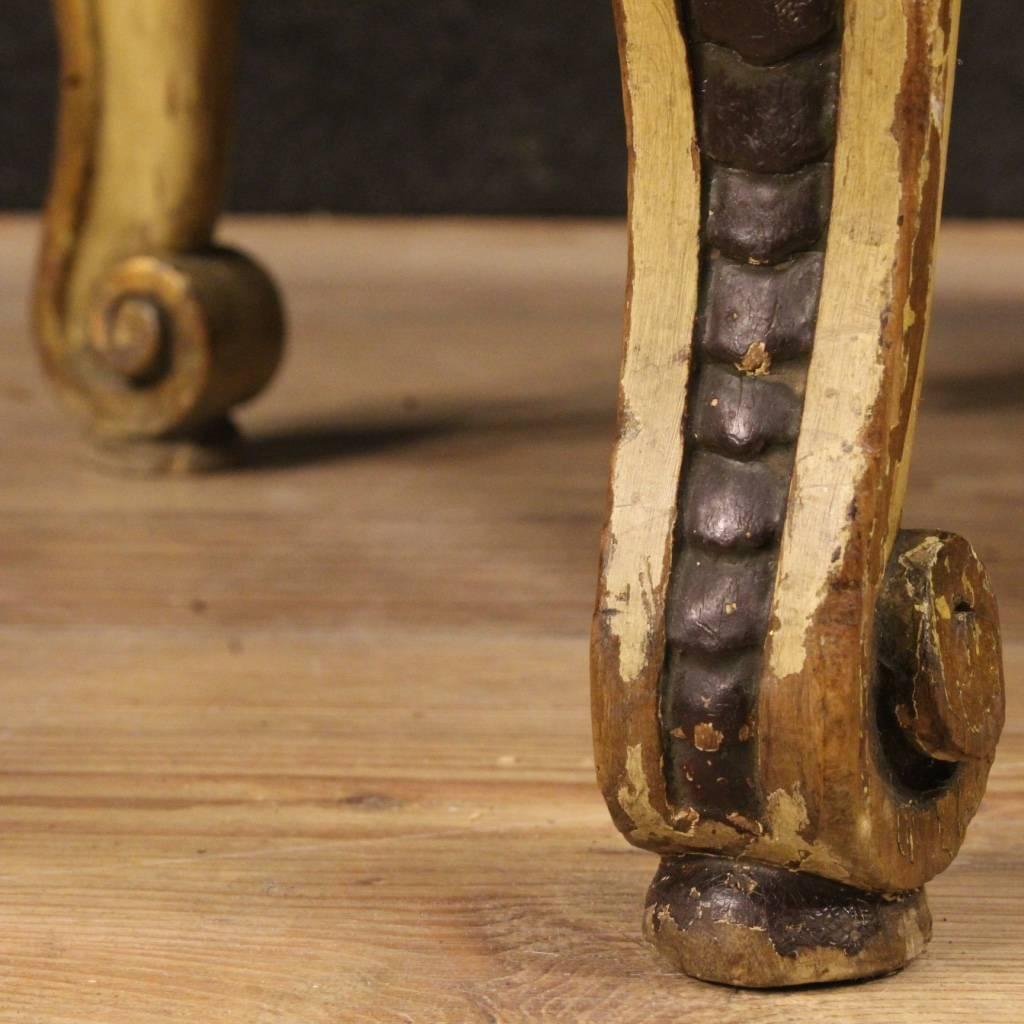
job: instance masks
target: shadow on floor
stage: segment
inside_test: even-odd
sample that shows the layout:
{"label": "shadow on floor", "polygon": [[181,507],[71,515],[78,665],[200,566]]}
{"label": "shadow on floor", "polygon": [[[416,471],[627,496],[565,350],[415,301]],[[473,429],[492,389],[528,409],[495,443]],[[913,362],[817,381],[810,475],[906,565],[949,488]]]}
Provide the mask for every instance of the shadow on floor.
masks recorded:
{"label": "shadow on floor", "polygon": [[582,431],[593,431],[607,436],[610,446],[614,431],[614,405],[599,409],[569,398],[564,402],[508,402],[485,405],[450,406],[401,415],[392,419],[372,415],[362,419],[316,420],[289,424],[275,431],[246,431],[238,470],[252,472],[276,471],[281,469],[357,459],[445,439],[481,439],[493,444],[503,437],[520,438],[524,435],[543,435]]}

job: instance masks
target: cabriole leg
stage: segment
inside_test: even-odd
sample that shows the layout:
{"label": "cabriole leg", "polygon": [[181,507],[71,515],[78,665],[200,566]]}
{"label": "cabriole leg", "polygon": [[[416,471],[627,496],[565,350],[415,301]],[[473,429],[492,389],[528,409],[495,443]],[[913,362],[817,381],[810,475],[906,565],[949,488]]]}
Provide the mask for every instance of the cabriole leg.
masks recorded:
{"label": "cabriole leg", "polygon": [[126,5],[118,0],[54,0],[62,54],[60,123],[55,171],[47,213],[34,305],[37,334],[44,365],[62,398],[81,419],[96,451],[121,467],[145,471],[204,468],[222,461],[236,435],[227,415],[234,406],[258,393],[272,377],[281,355],[284,322],[277,292],[266,272],[242,254],[213,246],[212,236],[224,189],[226,140],[231,117],[238,0],[150,0]]}
{"label": "cabriole leg", "polygon": [[923,885],[952,862],[981,798],[1004,717],[997,609],[984,569],[966,540],[934,531],[902,531],[900,522],[926,334],[959,12],[957,0],[856,0],[616,0],[630,147],[630,271],[620,417],[593,641],[593,706],[598,773],[613,819],[630,841],[663,857],[648,897],[645,932],[665,957],[695,977],[742,986],[782,986],[868,977],[898,969],[923,950],[932,930]]}

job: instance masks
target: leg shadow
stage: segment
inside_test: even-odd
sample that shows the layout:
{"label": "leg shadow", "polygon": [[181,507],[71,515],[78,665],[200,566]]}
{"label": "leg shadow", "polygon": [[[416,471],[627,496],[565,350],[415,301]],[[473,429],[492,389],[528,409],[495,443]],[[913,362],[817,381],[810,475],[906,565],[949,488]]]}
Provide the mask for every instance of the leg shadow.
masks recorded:
{"label": "leg shadow", "polygon": [[614,406],[587,408],[583,403],[570,399],[563,402],[532,402],[514,401],[427,410],[415,417],[406,415],[395,419],[371,416],[362,420],[300,422],[268,433],[248,432],[244,435],[237,468],[242,471],[263,472],[363,458],[444,439],[476,439],[492,445],[531,434],[545,435],[580,430],[605,432],[611,445],[615,419]]}

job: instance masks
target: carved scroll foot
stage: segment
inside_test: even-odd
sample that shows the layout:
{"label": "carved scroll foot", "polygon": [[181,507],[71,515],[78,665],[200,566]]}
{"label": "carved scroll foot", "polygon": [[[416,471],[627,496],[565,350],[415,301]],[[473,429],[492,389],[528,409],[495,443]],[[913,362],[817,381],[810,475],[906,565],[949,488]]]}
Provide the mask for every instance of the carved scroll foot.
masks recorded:
{"label": "carved scroll foot", "polygon": [[630,145],[630,269],[619,423],[592,649],[593,713],[598,774],[613,820],[629,841],[664,858],[648,904],[647,934],[680,968],[700,978],[746,986],[786,986],[871,976],[896,970],[922,950],[930,931],[923,887],[955,858],[982,797],[1003,721],[1003,684],[996,604],[985,572],[969,543],[951,534],[904,531],[900,525],[924,354],[956,42],[957,0],[679,0],[616,0]]}
{"label": "carved scroll foot", "polygon": [[237,433],[227,425],[231,409],[257,394],[270,381],[281,357],[285,324],[279,295],[266,271],[244,255],[212,244],[224,184],[226,139],[231,115],[237,0],[152,0],[126,16],[121,5],[101,0],[55,0],[62,55],[61,112],[55,174],[48,207],[35,299],[36,328],[43,363],[61,398],[78,416],[102,466],[153,473],[214,468],[235,455]]}
{"label": "carved scroll foot", "polygon": [[931,934],[931,917],[923,889],[887,897],[787,869],[704,856],[664,858],[649,891],[645,916],[645,935],[663,956],[687,974],[706,981],[751,988],[772,988],[869,978],[899,970],[922,952]]}

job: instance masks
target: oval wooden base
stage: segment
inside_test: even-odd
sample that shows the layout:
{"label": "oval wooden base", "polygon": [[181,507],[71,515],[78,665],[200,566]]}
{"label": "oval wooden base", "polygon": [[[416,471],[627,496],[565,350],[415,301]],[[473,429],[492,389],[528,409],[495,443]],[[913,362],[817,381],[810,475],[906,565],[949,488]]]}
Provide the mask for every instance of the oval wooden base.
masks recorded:
{"label": "oval wooden base", "polygon": [[645,914],[645,934],[664,957],[691,976],[715,983],[754,988],[786,987],[868,978],[897,971],[922,952],[931,934],[931,919],[923,889],[895,896],[883,896],[785,869],[706,856],[664,858],[650,889]]}
{"label": "oval wooden base", "polygon": [[172,476],[215,472],[238,465],[244,458],[244,445],[242,436],[231,419],[225,417],[209,424],[200,432],[186,437],[148,438],[131,439],[99,437],[91,434],[87,439],[86,460],[94,467],[113,474],[131,476]]}

